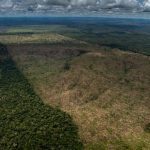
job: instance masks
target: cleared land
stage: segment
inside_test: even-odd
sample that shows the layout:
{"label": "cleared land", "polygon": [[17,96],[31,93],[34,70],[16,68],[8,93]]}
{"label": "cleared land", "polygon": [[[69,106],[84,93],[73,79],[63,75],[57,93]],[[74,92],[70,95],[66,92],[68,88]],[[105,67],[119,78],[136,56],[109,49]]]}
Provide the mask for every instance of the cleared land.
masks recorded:
{"label": "cleared land", "polygon": [[71,38],[66,37],[58,34],[49,34],[51,33],[47,34],[46,33],[44,34],[33,34],[29,35],[31,34],[27,35],[29,34],[25,35],[0,35],[0,39],[1,43],[6,44],[22,44],[33,43],[31,44],[36,43],[45,43],[54,44],[65,43],[67,40],[67,42],[71,42],[72,44],[75,43],[75,42],[76,41]]}

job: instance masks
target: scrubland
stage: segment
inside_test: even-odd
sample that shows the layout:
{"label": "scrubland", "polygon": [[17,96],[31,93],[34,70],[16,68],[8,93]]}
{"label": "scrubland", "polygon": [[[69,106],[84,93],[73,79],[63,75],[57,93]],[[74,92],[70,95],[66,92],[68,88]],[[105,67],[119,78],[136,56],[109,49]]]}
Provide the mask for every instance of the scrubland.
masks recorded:
{"label": "scrubland", "polygon": [[[129,51],[123,51],[122,49],[102,46],[89,41],[71,36],[72,38],[68,37],[69,33],[63,34],[43,34],[39,33],[31,36],[29,35],[20,35],[24,38],[17,38],[19,35],[1,35],[1,40],[7,45],[9,53],[19,69],[27,79],[37,94],[42,99],[45,104],[50,106],[55,109],[58,108],[70,115],[79,129],[79,135],[83,142],[85,150],[122,150],[126,149],[131,150],[146,150],[150,149],[150,100],[150,60],[149,56]],[[16,39],[11,37],[16,36]]]}
{"label": "scrubland", "polygon": [[[131,149],[137,149],[141,146],[148,150],[150,139],[149,133],[145,132],[144,127],[149,123],[150,117],[150,104],[149,99],[150,95],[149,91],[150,73],[149,69],[150,65],[150,61],[149,57],[137,54],[130,53],[117,50],[107,51],[97,51],[91,50],[90,52],[85,50],[85,52],[81,54],[80,49],[76,48],[69,49],[67,46],[62,48],[56,46],[52,47],[47,46],[40,52],[43,46],[33,46],[32,51],[27,51],[28,46],[24,46],[23,50],[19,47],[13,48],[12,55],[18,65],[35,89],[35,90],[41,97],[44,102],[54,107],[58,107],[71,115],[75,121],[79,128],[80,134],[82,138],[87,145],[95,145],[103,143],[108,146],[111,145],[123,146],[127,145]],[[68,57],[69,54],[72,58]],[[35,49],[35,53],[31,53],[34,51]]]}

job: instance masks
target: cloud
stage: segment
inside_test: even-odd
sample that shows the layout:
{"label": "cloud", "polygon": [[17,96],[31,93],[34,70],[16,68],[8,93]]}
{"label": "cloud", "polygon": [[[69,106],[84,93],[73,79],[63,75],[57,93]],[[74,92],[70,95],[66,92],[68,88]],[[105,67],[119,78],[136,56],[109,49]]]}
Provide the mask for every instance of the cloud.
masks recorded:
{"label": "cloud", "polygon": [[0,12],[4,12],[17,13],[23,12],[28,13],[28,12],[39,13],[48,13],[52,12],[61,13],[66,13],[77,12],[83,14],[81,13],[87,12],[89,13],[96,12],[94,13],[108,10],[107,11],[112,13],[118,11],[124,11],[129,12],[127,11],[133,12],[142,10],[145,11],[149,11],[150,9],[150,0],[0,0]]}
{"label": "cloud", "polygon": [[94,5],[96,5],[97,1],[98,0],[71,0],[70,3],[71,5],[80,7],[81,6]]}
{"label": "cloud", "polygon": [[14,3],[10,0],[1,0],[0,3],[0,8],[6,9],[11,8],[12,8],[13,4]]}
{"label": "cloud", "polygon": [[137,8],[139,4],[140,3],[136,0],[101,0],[100,3],[100,5],[104,8],[125,8],[130,9]]}
{"label": "cloud", "polygon": [[150,0],[145,0],[145,1],[143,5],[143,10],[149,12],[150,12]]}
{"label": "cloud", "polygon": [[70,0],[37,0],[37,2],[42,4],[45,5],[53,5],[66,6],[69,4]]}

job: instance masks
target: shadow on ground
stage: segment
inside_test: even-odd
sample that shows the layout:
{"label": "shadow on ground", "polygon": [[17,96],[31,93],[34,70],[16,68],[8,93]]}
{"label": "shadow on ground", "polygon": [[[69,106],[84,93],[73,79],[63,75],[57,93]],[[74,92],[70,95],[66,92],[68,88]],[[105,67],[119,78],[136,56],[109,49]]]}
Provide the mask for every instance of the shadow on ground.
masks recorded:
{"label": "shadow on ground", "polygon": [[79,150],[83,148],[82,143],[78,135],[78,130],[71,117],[67,114],[56,108],[54,108],[44,105],[42,101],[35,93],[33,89],[21,72],[17,69],[16,65],[11,58],[9,54],[5,45],[0,44],[0,144],[1,150],[8,150],[6,149],[17,150],[21,149],[23,150],[27,149],[34,150],[59,150],[57,149],[66,150]]}

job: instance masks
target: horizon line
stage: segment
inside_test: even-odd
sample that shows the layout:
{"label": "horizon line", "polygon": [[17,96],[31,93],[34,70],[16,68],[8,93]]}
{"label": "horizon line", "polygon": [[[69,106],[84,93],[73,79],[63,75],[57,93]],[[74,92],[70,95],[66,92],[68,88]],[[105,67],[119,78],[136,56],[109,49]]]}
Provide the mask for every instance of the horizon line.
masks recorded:
{"label": "horizon line", "polygon": [[150,20],[150,17],[146,16],[136,16],[120,15],[94,15],[96,16],[92,15],[94,16],[91,15],[87,16],[89,15],[82,16],[84,15],[69,15],[71,16],[67,15],[61,15],[63,16],[59,15],[12,15],[14,16],[8,15],[0,15],[0,18],[43,18],[41,17],[45,18],[49,18],[47,17],[52,18],[111,18],[116,19],[114,18],[118,19],[116,18],[121,19],[143,19]]}

